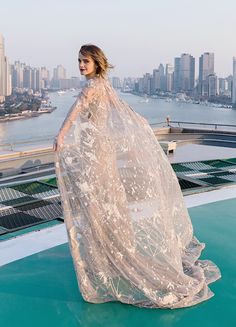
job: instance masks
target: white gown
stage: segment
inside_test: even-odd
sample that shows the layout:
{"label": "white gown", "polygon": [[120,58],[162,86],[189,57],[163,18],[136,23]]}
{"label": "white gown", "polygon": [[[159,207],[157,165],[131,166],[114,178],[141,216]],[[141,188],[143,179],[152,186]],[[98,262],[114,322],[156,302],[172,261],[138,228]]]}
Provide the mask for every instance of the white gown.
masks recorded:
{"label": "white gown", "polygon": [[56,150],[56,172],[71,252],[80,290],[84,300],[94,303],[117,301],[142,307],[165,308],[176,308],[190,306],[210,298],[213,294],[208,287],[209,283],[214,281],[220,277],[220,271],[211,261],[198,259],[204,246],[193,235],[193,229],[177,178],[167,158],[148,123],[119,98],[107,78],[96,77],[89,80],[70,111],[61,130],[72,112],[77,113],[76,118],[66,134],[62,146]]}

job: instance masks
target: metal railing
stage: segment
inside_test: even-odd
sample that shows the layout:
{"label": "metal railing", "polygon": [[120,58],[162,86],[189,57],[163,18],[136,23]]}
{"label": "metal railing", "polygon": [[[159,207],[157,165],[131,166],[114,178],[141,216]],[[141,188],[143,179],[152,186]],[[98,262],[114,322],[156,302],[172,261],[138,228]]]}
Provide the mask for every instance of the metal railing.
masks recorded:
{"label": "metal railing", "polygon": [[191,126],[196,127],[204,127],[209,126],[207,127],[212,127],[212,130],[221,130],[230,131],[235,130],[236,132],[236,125],[234,124],[230,124],[212,123],[208,123],[200,122],[202,123],[197,122],[179,121],[175,121],[171,120],[167,123],[168,122],[162,122],[152,123],[149,125],[154,126],[162,124],[163,126],[163,123],[165,127],[187,127]]}
{"label": "metal railing", "polygon": [[23,140],[15,141],[4,143],[0,143],[0,152],[3,151],[18,151],[18,149],[23,147],[27,148],[27,146],[31,146],[36,145],[34,146],[45,144],[46,147],[49,147],[53,145],[53,143],[55,136],[49,135],[47,136],[42,137],[44,138],[35,138],[28,140]]}
{"label": "metal railing", "polygon": [[[232,124],[207,123],[192,122],[184,121],[174,121],[170,120],[168,123],[165,121],[160,122],[150,123],[151,128],[160,127],[178,127],[187,128],[192,127],[198,129],[202,127],[208,127],[215,131],[224,131],[231,132],[235,131],[236,133],[236,125]],[[55,135],[48,135],[41,138],[36,138],[28,140],[21,140],[4,143],[0,143],[0,152],[3,151],[18,151],[20,147],[21,148],[34,145],[37,146],[37,143],[38,144],[42,145],[44,142],[46,147],[51,147],[53,144],[53,140],[54,142]]]}

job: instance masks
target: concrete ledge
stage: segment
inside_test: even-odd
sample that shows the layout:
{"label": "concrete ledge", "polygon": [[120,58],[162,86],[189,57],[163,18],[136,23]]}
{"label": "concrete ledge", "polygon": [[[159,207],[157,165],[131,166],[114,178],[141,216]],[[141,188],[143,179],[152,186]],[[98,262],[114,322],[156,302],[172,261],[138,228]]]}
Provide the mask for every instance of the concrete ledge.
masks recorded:
{"label": "concrete ledge", "polygon": [[23,169],[39,166],[39,165],[53,163],[55,159],[55,153],[51,147],[46,147],[48,148],[35,149],[23,151],[15,151],[13,152],[9,151],[9,153],[4,152],[4,153],[0,155],[0,176],[4,177],[5,176],[9,176],[16,173],[20,173]]}

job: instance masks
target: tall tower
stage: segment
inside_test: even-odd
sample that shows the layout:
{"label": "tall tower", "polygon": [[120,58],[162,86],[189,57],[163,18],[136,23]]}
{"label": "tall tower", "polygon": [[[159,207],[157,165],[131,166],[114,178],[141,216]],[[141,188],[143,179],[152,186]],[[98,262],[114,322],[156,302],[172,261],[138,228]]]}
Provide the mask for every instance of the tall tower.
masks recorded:
{"label": "tall tower", "polygon": [[4,101],[5,91],[5,79],[6,81],[5,72],[6,74],[5,67],[5,54],[4,43],[4,39],[1,33],[0,36],[0,102],[3,101]]}
{"label": "tall tower", "polygon": [[165,90],[165,75],[164,68],[163,64],[160,64],[158,69],[154,69],[153,72],[152,94],[153,92],[154,94],[157,90],[161,91]]}
{"label": "tall tower", "polygon": [[217,83],[218,85],[217,78],[216,74],[210,74],[210,76],[209,74],[207,78],[208,90],[208,96],[209,98],[217,95],[218,94],[218,90]]}
{"label": "tall tower", "polygon": [[235,104],[236,102],[236,57],[233,57],[233,76],[232,91],[232,103]]}
{"label": "tall tower", "polygon": [[180,91],[180,58],[178,57],[176,57],[174,63],[174,89],[176,92]]}
{"label": "tall tower", "polygon": [[58,65],[55,69],[54,67],[53,75],[53,79],[58,80],[62,79],[66,79],[66,70],[62,65]]}
{"label": "tall tower", "polygon": [[208,95],[209,86],[207,80],[208,82],[208,76],[214,74],[214,53],[205,52],[199,59],[199,80],[198,91],[200,94],[201,95]]}
{"label": "tall tower", "polygon": [[5,96],[9,96],[11,93],[12,92],[11,79],[10,65],[9,65],[7,57],[5,56],[5,52],[4,39],[1,33],[0,36],[0,102],[6,101],[5,100]]}
{"label": "tall tower", "polygon": [[193,91],[194,87],[195,79],[195,58],[189,54],[184,53],[184,54],[181,55],[180,62],[180,70],[179,75],[180,73],[179,80],[180,78],[179,83],[180,89],[183,91]]}
{"label": "tall tower", "polygon": [[10,65],[6,56],[5,57],[5,63],[4,61],[5,69],[5,96],[8,96],[12,94],[12,79]]}
{"label": "tall tower", "polygon": [[170,64],[166,64],[166,91],[171,92],[173,89],[173,83],[174,67]]}

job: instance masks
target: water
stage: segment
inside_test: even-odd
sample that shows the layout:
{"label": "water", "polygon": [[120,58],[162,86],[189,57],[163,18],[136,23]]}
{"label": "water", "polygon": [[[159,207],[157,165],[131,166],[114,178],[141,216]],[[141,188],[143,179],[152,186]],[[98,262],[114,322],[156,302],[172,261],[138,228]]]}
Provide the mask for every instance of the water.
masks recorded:
{"label": "water", "polygon": [[[142,98],[129,94],[120,93],[121,97],[130,104],[133,109],[145,117],[151,123],[164,122],[168,114],[172,120],[181,121],[189,121],[203,123],[236,124],[236,110],[223,108],[217,108],[194,104],[189,103],[171,102],[167,102],[162,99],[149,99],[149,102],[142,102]],[[50,98],[53,105],[58,107],[56,110],[49,114],[42,114],[41,116],[23,120],[1,123],[0,124],[0,143],[12,143],[24,141],[31,141],[37,139],[43,139],[56,136],[65,117],[69,109],[75,100],[75,96],[78,91],[72,92],[69,91],[60,96],[56,93],[51,93]]]}

